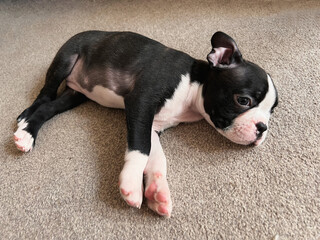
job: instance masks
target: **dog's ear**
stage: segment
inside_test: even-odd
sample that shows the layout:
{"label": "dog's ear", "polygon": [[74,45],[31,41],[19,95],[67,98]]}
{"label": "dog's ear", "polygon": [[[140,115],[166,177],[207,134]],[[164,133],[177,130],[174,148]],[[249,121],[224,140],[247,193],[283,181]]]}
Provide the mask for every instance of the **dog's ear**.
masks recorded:
{"label": "dog's ear", "polygon": [[208,54],[207,59],[212,67],[223,68],[230,68],[235,67],[235,66],[243,61],[242,56],[238,48],[236,43],[231,37],[226,34],[222,32],[216,32],[212,37],[211,39],[212,51]]}

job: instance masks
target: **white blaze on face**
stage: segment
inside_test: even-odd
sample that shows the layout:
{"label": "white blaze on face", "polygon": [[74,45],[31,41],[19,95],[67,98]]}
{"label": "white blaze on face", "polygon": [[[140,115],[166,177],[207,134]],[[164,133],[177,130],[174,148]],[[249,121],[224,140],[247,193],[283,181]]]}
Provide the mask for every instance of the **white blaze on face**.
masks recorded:
{"label": "white blaze on face", "polygon": [[256,145],[260,145],[264,141],[267,134],[267,131],[264,132],[261,138],[257,140],[257,129],[256,124],[261,122],[268,126],[268,122],[270,117],[270,113],[271,109],[275,103],[276,99],[276,90],[274,86],[270,76],[267,74],[268,82],[268,91],[265,96],[265,97],[259,104],[259,105],[251,109],[240,115],[234,120],[232,125],[226,129],[222,130],[218,129],[220,133],[232,141],[239,144],[247,145],[253,143]]}

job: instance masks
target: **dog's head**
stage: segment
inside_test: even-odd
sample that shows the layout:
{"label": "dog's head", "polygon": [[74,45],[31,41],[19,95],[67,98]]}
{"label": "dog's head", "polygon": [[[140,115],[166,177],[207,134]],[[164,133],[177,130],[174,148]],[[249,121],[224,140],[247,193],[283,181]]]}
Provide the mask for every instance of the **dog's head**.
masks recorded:
{"label": "dog's head", "polygon": [[244,60],[234,40],[229,36],[222,32],[218,32],[213,35],[211,40],[212,50],[207,57],[210,67],[209,79],[205,83],[203,89],[204,107],[207,115],[206,120],[211,124],[223,135],[235,143],[246,145],[252,144],[259,145],[264,141],[268,130],[268,122],[273,109],[277,106],[278,100],[277,91],[270,76],[262,68],[251,62]]}

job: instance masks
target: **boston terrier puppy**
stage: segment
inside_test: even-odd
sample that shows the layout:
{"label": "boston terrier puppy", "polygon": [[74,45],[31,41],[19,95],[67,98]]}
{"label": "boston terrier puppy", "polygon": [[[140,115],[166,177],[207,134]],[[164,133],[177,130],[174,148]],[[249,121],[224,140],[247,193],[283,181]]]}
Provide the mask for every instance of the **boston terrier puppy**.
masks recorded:
{"label": "boston terrier puppy", "polygon": [[[269,74],[254,63],[244,60],[234,40],[223,32],[216,32],[211,39],[212,50],[207,57],[208,62],[197,60],[185,53],[167,47],[156,41],[132,32],[118,32],[86,31],[74,36],[64,44],[58,52],[47,72],[45,84],[33,104],[18,116],[18,128],[14,135],[14,140],[18,149],[24,152],[32,151],[39,130],[44,123],[55,115],[75,107],[89,99],[107,107],[125,109],[127,125],[127,147],[123,169],[120,174],[119,183],[120,193],[129,206],[140,208],[144,194],[150,209],[163,216],[170,217],[172,210],[172,202],[166,176],[166,159],[159,140],[160,134],[166,129],[177,125],[181,122],[194,122],[203,118],[223,135],[235,143],[246,145],[259,145],[265,140],[270,116],[278,102],[277,91]],[[67,86],[61,95],[57,97],[57,89],[64,79]]]}

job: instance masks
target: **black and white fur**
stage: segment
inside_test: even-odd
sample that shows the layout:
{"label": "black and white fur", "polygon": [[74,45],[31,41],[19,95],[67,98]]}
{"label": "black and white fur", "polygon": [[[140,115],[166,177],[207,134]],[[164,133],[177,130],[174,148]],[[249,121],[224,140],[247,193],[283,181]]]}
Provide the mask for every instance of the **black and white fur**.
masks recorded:
{"label": "black and white fur", "polygon": [[[161,215],[169,217],[172,210],[172,203],[166,177],[166,159],[159,140],[160,132],[181,122],[193,122],[204,118],[223,135],[235,143],[260,145],[266,136],[270,116],[277,103],[277,91],[270,76],[261,68],[253,63],[244,60],[234,40],[222,32],[215,33],[211,40],[212,50],[207,57],[208,62],[195,59],[185,53],[167,47],[158,42],[135,33],[127,32],[113,32],[90,31],[76,34],[61,47],[47,72],[45,85],[32,105],[18,117],[18,128],[13,137],[18,148],[26,153],[33,149],[38,132],[42,125],[53,116],[77,106],[90,98],[103,106],[125,109],[127,125],[127,147],[124,166],[119,179],[120,192],[125,201],[131,206],[140,208],[144,194],[151,209]],[[67,82],[66,90],[57,98],[57,90],[63,80]],[[145,186],[142,182],[145,174]]]}

